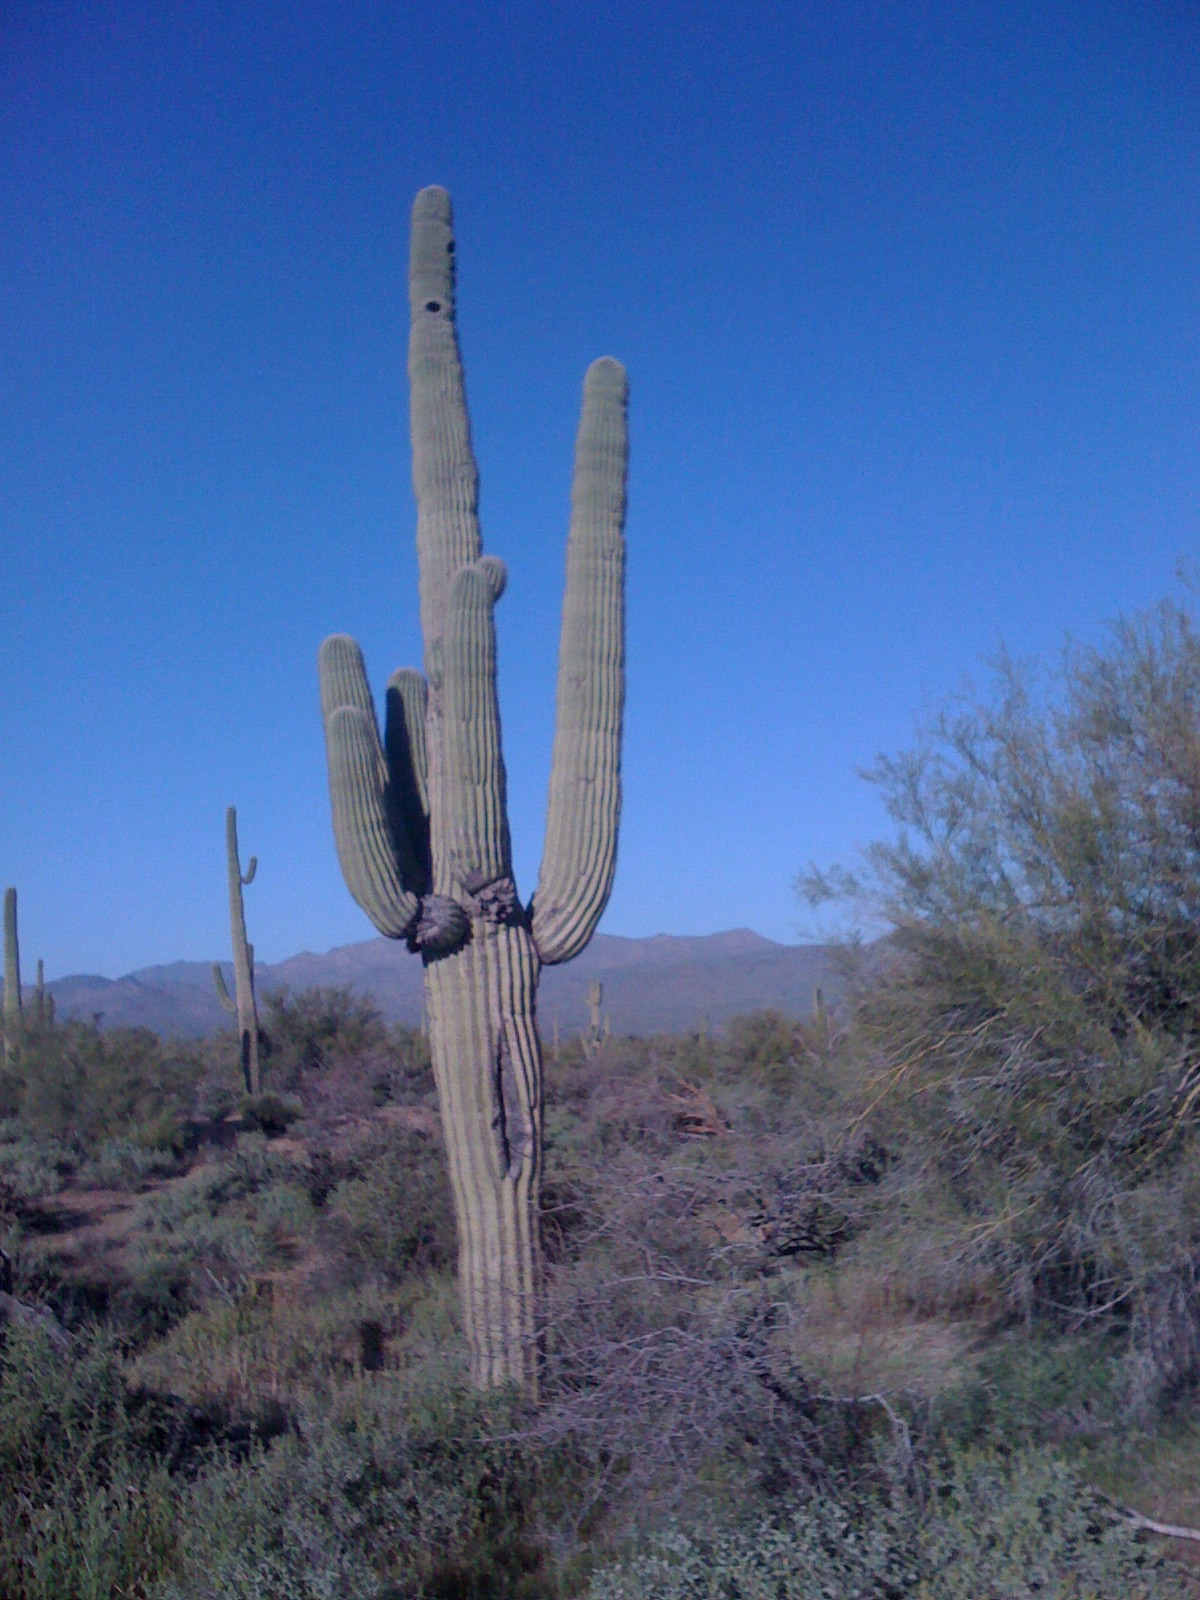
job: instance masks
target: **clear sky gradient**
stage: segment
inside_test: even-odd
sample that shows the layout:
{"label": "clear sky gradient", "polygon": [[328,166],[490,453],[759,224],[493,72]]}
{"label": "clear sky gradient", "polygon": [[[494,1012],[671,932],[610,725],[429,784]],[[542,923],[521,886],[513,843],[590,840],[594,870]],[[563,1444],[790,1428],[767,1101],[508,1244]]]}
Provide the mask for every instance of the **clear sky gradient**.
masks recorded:
{"label": "clear sky gradient", "polygon": [[882,827],[877,801],[855,770],[910,740],[914,716],[960,685],[998,645],[1041,656],[1166,593],[1200,546],[1200,15],[1192,0],[686,0],[208,3],[16,2],[0,9],[0,879],[19,886],[25,971],[42,955],[50,977],[227,951],[223,811],[237,804],[244,852],[261,860],[246,912],[262,960],[372,936],[340,880],[330,827],[314,657],[326,633],[356,634],[375,682],[420,657],[405,377],[407,214],[419,186],[443,183],[456,203],[461,337],[481,480],[484,545],[509,563],[510,585],[498,613],[502,710],[519,889],[535,882],[545,809],[572,448],[583,369],[605,352],[624,360],[631,378],[628,692],[622,846],[605,931],[703,933],[743,924],[788,941],[805,925],[789,883],[807,861],[844,859]]}

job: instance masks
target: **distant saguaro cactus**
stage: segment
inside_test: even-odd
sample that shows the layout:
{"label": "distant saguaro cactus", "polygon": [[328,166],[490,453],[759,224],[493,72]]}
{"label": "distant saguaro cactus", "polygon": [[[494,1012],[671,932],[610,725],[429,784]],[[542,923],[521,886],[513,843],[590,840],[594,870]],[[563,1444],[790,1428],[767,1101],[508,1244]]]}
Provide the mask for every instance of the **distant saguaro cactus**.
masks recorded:
{"label": "distant saguaro cactus", "polygon": [[335,836],[346,885],[382,934],[406,941],[424,960],[430,1042],[456,1208],[461,1296],[474,1380],[483,1386],[513,1380],[533,1388],[537,1377],[537,1313],[542,1271],[539,1200],[542,1159],[542,1054],[534,1016],[540,967],[568,960],[587,945],[608,898],[614,873],[620,798],[620,744],[624,688],[624,526],[627,448],[625,372],[612,358],[600,359],[587,370],[576,450],[546,842],[536,894],[522,906],[513,878],[496,686],[494,607],[506,583],[503,563],[482,553],[477,514],[478,475],[471,445],[454,311],[454,250],[449,196],[436,186],[418,194],[412,213],[409,370],[424,673],[402,668],[389,681],[382,742],[359,646],[345,635],[327,638],[320,651],[322,701]]}
{"label": "distant saguaro cactus", "polygon": [[22,1011],[17,915],[17,892],[15,886],[8,886],[4,896],[4,1050],[6,1056],[11,1054],[20,1027]]}
{"label": "distant saguaro cactus", "polygon": [[604,987],[600,980],[592,980],[589,984],[587,999],[589,1015],[589,1028],[582,1041],[585,1055],[599,1053],[604,1036],[601,1019],[601,1007],[603,999]]}
{"label": "distant saguaro cactus", "polygon": [[236,1014],[240,1043],[241,1064],[247,1092],[256,1095],[261,1093],[258,1028],[254,983],[254,950],[247,940],[242,889],[253,881],[257,866],[257,857],[251,857],[245,875],[241,871],[237,837],[236,808],[228,807],[226,817],[227,870],[236,998],[230,996],[219,964],[213,963],[214,981],[219,1000],[228,1013]]}

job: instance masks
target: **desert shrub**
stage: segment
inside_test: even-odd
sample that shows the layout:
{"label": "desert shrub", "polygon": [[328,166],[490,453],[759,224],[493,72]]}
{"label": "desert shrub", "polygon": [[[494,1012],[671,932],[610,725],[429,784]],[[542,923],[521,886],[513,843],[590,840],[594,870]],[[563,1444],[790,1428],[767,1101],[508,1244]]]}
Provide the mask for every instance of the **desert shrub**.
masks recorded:
{"label": "desert shrub", "polygon": [[159,1178],[171,1175],[178,1170],[179,1162],[174,1150],[151,1147],[126,1137],[117,1136],[105,1139],[82,1161],[75,1172],[78,1183],[92,1187],[137,1191]]}
{"label": "desert shrub", "polygon": [[268,1091],[255,1095],[244,1095],[237,1104],[240,1114],[249,1127],[268,1135],[283,1134],[303,1113],[303,1105],[297,1098],[272,1091]]}
{"label": "desert shrub", "polygon": [[389,1127],[357,1151],[352,1174],[343,1177],[329,1192],[322,1212],[322,1235],[332,1253],[355,1269],[356,1275],[394,1280],[413,1270],[438,1270],[454,1261],[455,1239],[452,1202],[441,1142],[404,1127]]}
{"label": "desert shrub", "polygon": [[275,1153],[262,1135],[246,1135],[235,1149],[196,1168],[168,1189],[149,1194],[140,1201],[130,1251],[136,1278],[172,1284],[177,1295],[196,1305],[214,1294],[232,1299],[244,1293],[254,1276],[289,1253],[295,1233],[306,1228],[313,1212],[300,1169],[286,1156]]}
{"label": "desert shrub", "polygon": [[19,1205],[57,1193],[69,1178],[78,1158],[78,1152],[60,1139],[34,1133],[17,1117],[0,1122],[0,1205]]}
{"label": "desert shrub", "polygon": [[303,1413],[296,1430],[244,1464],[207,1474],[191,1489],[184,1511],[182,1572],[163,1589],[162,1600],[224,1600],[385,1600],[388,1596],[548,1597],[553,1591],[541,1572],[539,1552],[523,1531],[538,1469],[509,1437],[502,1399],[485,1400],[451,1385],[417,1395],[409,1388],[356,1386]]}
{"label": "desert shrub", "polygon": [[880,761],[871,774],[898,829],[896,839],[873,845],[859,874],[808,874],[800,885],[813,899],[835,892],[856,896],[889,930],[854,998],[857,1047],[874,1075],[869,1101],[905,1149],[904,1173],[935,1199],[956,1236],[950,1255],[986,1263],[1008,1308],[1024,1316],[1123,1318],[1159,1361],[1164,1390],[1186,1387],[1200,1377],[1200,1175],[1194,994],[1200,981],[1200,637],[1185,609],[1166,605],[1115,629],[1104,648],[1068,650],[1062,669],[1044,680],[1001,659],[991,694],[961,698],[931,721],[913,752]]}
{"label": "desert shrub", "polygon": [[370,1083],[375,1104],[432,1104],[437,1100],[428,1038],[422,1030],[395,1024],[388,1030],[388,1052],[385,1062],[378,1067]]}
{"label": "desert shrub", "polygon": [[299,1090],[309,1083],[351,1067],[369,1082],[374,1072],[387,1061],[389,1035],[374,1003],[348,986],[305,989],[294,994],[284,989],[264,995],[263,1020],[271,1085],[286,1092]]}
{"label": "desert shrub", "polygon": [[953,1461],[937,1483],[927,1512],[911,1501],[891,1505],[874,1500],[822,1497],[802,1503],[788,1516],[709,1534],[676,1529],[657,1540],[649,1552],[596,1572],[587,1591],[588,1600],[712,1600],[736,1594],[742,1600],[808,1600],[817,1595],[854,1595],[875,1600],[907,1593],[928,1600],[1073,1600],[1079,1597],[1124,1594],[1144,1600],[1167,1600],[1190,1593],[1191,1579],[1138,1542],[1134,1532],[1052,1455],[1028,1453],[1011,1458],[966,1454]]}
{"label": "desert shrub", "polygon": [[123,1137],[156,1151],[181,1148],[195,1087],[203,1071],[199,1056],[182,1041],[161,1041],[146,1028],[116,1029],[101,1033],[97,1028],[69,1021],[50,1030],[29,1030],[23,1035],[15,1069],[18,1082],[16,1114],[22,1124],[39,1134],[77,1142],[85,1152],[107,1139]]}
{"label": "desert shrub", "polygon": [[732,1017],[725,1028],[725,1054],[730,1064],[727,1070],[746,1075],[752,1080],[760,1082],[778,1094],[785,1094],[792,1088],[800,1070],[802,1046],[798,1027],[794,1020],[775,1009],[767,1009],[759,1012]]}
{"label": "desert shrub", "polygon": [[174,1489],[143,1418],[130,1398],[113,1343],[102,1335],[76,1341],[66,1354],[54,1348],[39,1329],[10,1324],[0,1342],[0,1592],[9,1600],[109,1600],[112,1595],[149,1596],[153,1581],[170,1566],[175,1542],[177,1512]]}

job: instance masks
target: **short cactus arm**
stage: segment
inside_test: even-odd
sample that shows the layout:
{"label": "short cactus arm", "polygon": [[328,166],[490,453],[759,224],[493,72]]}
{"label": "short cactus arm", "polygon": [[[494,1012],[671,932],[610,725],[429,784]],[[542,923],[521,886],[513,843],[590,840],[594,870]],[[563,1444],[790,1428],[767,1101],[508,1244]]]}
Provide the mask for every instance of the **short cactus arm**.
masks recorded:
{"label": "short cactus arm", "polygon": [[496,682],[496,653],[493,608],[504,581],[502,564],[490,557],[456,573],[450,589],[444,640],[444,758],[440,796],[442,812],[438,837],[446,851],[452,879],[470,896],[503,882],[511,898],[511,858]]}
{"label": "short cactus arm", "polygon": [[319,659],[322,704],[335,837],[342,871],[351,894],[382,934],[394,938],[406,937],[417,921],[423,876],[419,858],[408,837],[396,799],[389,791],[387,768],[360,651],[354,640],[338,634],[322,643]]}
{"label": "short cactus arm", "polygon": [[249,886],[253,881],[256,874],[257,866],[257,858],[252,855],[244,874],[240,874],[240,880],[243,886]]}
{"label": "short cactus arm", "polygon": [[418,505],[417,542],[419,562],[421,623],[425,641],[426,669],[435,690],[441,683],[440,651],[450,586],[456,572],[478,559],[482,547],[477,517],[478,472],[472,449],[454,307],[455,284],[451,204],[445,189],[430,187],[419,192],[413,205],[410,262],[411,324],[409,362],[414,486]]}
{"label": "short cactus arm", "polygon": [[620,750],[624,694],[624,529],[628,448],[626,374],[618,361],[602,357],[587,370],[577,443],[559,661],[556,722],[546,836],[541,871],[532,907],[532,934],[540,958],[548,964],[569,960],[586,946],[607,903],[614,875],[620,805]]}
{"label": "short cactus arm", "polygon": [[235,1014],[237,1009],[235,1001],[228,991],[221,967],[219,963],[213,962],[212,967],[214,984],[218,999],[224,1010],[231,1014]]}

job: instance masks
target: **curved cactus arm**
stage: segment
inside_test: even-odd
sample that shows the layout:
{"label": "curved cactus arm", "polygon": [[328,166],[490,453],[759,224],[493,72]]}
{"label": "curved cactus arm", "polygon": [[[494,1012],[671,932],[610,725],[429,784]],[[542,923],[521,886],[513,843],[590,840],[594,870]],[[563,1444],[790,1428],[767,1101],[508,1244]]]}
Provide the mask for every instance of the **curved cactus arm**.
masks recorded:
{"label": "curved cactus arm", "polygon": [[325,725],[334,831],[340,863],[349,892],[382,934],[396,939],[406,936],[420,912],[418,895],[404,887],[386,813],[384,764],[373,717],[354,708],[342,707],[332,712]]}
{"label": "curved cactus arm", "polygon": [[400,801],[390,782],[362,657],[356,642],[339,634],[323,641],[318,659],[335,838],[343,874],[352,895],[382,933],[389,937],[405,937],[417,918],[419,896],[427,878],[404,818]]}
{"label": "curved cactus arm", "polygon": [[495,598],[502,586],[502,565],[494,559],[466,567],[455,575],[449,594],[444,641],[444,752],[439,798],[441,809],[438,836],[446,852],[451,875],[469,896],[479,898],[484,889],[511,898],[511,852],[506,805],[506,776],[501,752],[499,710],[496,691]]}
{"label": "curved cactus arm", "polygon": [[426,669],[435,690],[441,683],[440,647],[450,586],[456,571],[478,559],[482,547],[478,523],[478,472],[472,449],[461,360],[455,326],[454,247],[450,199],[445,190],[435,186],[420,190],[413,205],[410,262],[411,325],[408,366],[410,382],[413,478],[418,506],[417,539],[420,579],[420,613],[426,653]]}
{"label": "curved cactus arm", "polygon": [[235,1014],[237,1009],[235,1000],[229,993],[220,965],[214,961],[212,968],[214,984],[218,999],[224,1010],[231,1014]]}
{"label": "curved cactus arm", "polygon": [[361,651],[356,641],[348,635],[336,634],[326,638],[320,647],[318,661],[322,717],[325,721],[337,709],[350,706],[374,717],[375,708]]}
{"label": "curved cactus arm", "polygon": [[253,882],[257,869],[257,858],[252,856],[248,864],[246,872],[240,875],[240,880],[243,886],[248,886]]}
{"label": "curved cactus arm", "polygon": [[404,668],[393,673],[387,684],[384,746],[389,786],[421,869],[420,893],[426,893],[431,883],[431,868],[428,809],[428,771],[426,741],[427,686],[423,675],[414,669]]}
{"label": "curved cactus arm", "polygon": [[586,946],[607,903],[614,875],[620,806],[620,749],[624,693],[624,528],[628,450],[626,373],[618,361],[603,357],[587,369],[577,441],[558,675],[556,722],[545,845],[539,881],[532,905],[532,935],[541,960],[549,965],[570,959]]}

